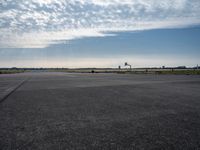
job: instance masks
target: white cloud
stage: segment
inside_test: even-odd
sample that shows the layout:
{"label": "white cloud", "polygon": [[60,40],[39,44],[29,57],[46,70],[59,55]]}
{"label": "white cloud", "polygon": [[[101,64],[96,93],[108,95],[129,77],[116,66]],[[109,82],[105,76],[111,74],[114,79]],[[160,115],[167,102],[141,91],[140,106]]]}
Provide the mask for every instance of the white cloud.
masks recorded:
{"label": "white cloud", "polygon": [[86,37],[99,37],[108,36],[112,36],[115,34],[105,34],[100,32],[100,31],[92,29],[73,29],[71,30],[56,31],[42,32],[43,31],[37,32],[32,32],[20,34],[7,31],[3,31],[3,33],[7,33],[6,36],[2,37],[2,39],[4,40],[0,41],[0,45],[3,45],[3,48],[44,48],[48,46],[50,45],[48,44],[55,44],[68,40],[76,39]]}
{"label": "white cloud", "polygon": [[0,48],[39,48],[48,47],[49,45],[78,38],[94,36],[107,36],[109,32],[128,31],[144,30],[162,28],[186,27],[192,25],[200,24],[200,0],[165,0],[161,1],[155,0],[81,0],[23,0],[19,1],[9,0],[5,0],[0,3]]}

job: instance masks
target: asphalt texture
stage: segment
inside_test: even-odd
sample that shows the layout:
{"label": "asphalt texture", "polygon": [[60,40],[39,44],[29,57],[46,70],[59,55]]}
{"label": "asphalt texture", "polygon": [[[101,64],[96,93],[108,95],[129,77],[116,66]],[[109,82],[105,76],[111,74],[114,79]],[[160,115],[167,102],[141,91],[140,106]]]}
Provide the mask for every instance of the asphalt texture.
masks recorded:
{"label": "asphalt texture", "polygon": [[8,75],[0,75],[0,149],[3,150],[47,150],[63,150],[111,150],[156,150],[154,149],[184,150],[188,149],[195,150],[200,149],[200,76],[186,75],[138,75],[116,74],[83,74],[44,72],[37,72],[35,73],[24,73]]}

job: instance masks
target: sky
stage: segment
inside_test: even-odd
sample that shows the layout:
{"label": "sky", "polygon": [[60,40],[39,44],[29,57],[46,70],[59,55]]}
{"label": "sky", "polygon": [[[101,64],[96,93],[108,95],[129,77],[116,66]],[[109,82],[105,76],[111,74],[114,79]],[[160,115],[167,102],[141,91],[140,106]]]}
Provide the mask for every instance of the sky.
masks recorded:
{"label": "sky", "polygon": [[96,67],[116,67],[120,66],[124,67],[124,62],[127,62],[134,67],[150,67],[173,66],[195,66],[200,63],[200,0],[194,0],[122,0],[42,0],[0,0],[0,67],[66,67],[73,68]]}

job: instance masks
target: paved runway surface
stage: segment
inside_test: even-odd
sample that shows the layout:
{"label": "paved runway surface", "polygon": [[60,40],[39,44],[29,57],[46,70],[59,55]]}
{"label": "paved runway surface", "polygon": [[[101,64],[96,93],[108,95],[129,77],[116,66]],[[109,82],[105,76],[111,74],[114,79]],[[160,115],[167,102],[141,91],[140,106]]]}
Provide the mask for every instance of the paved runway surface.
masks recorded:
{"label": "paved runway surface", "polygon": [[174,149],[178,150],[191,149],[200,149],[200,76],[184,75],[136,75],[114,74],[80,74],[36,72],[37,73],[27,73],[7,75],[0,75],[0,150],[21,149],[27,150],[31,149],[38,150],[53,149],[78,150],[109,149],[118,150],[123,149],[127,150],[138,149],[146,150],[157,149]]}

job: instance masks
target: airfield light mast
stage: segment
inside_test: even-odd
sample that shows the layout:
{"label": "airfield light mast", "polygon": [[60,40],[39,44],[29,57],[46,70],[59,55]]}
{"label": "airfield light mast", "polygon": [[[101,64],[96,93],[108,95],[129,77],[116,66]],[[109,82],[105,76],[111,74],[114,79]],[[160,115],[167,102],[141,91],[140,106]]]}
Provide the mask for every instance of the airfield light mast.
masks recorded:
{"label": "airfield light mast", "polygon": [[131,71],[131,65],[126,62],[125,61],[125,66],[129,66],[130,68]]}

